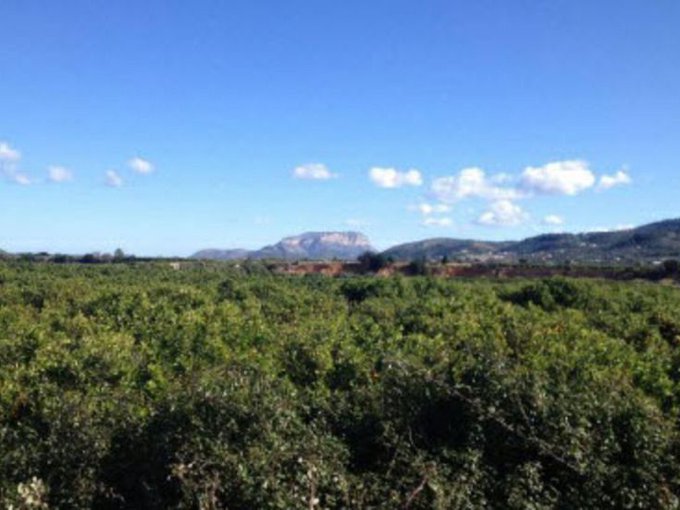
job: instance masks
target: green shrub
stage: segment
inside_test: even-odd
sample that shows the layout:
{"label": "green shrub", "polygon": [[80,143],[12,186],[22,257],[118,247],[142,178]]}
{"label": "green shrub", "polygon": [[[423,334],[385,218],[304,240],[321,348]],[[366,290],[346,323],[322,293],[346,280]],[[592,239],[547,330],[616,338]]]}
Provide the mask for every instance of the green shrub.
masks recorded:
{"label": "green shrub", "polygon": [[680,290],[651,284],[587,281],[562,278],[530,281],[450,280],[427,277],[352,278],[278,277],[256,263],[246,271],[227,265],[195,264],[174,272],[162,264],[40,264],[0,261],[0,504],[16,508],[127,508],[334,509],[402,508],[417,509],[496,508],[678,508],[680,491]]}

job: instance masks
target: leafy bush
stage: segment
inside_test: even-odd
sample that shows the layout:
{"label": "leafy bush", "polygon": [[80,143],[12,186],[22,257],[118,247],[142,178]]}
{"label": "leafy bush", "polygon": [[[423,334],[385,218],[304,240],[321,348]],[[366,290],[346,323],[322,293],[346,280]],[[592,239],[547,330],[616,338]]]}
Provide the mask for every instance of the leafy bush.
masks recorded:
{"label": "leafy bush", "polygon": [[14,261],[0,263],[0,503],[13,508],[229,508],[236,509],[407,508],[411,509],[502,508],[677,508],[680,500],[680,390],[680,292],[674,287],[555,279],[532,281],[458,281],[423,277],[357,278],[276,277],[257,264],[245,270],[227,265],[194,264],[175,272],[162,264],[36,264]]}
{"label": "leafy bush", "polygon": [[388,266],[391,262],[386,256],[380,253],[376,253],[368,251],[360,255],[357,259],[361,267],[364,272],[377,272],[382,269]]}
{"label": "leafy bush", "polygon": [[564,278],[556,277],[529,284],[516,291],[503,295],[504,298],[516,304],[524,306],[531,304],[538,306],[547,311],[554,311],[559,308],[575,307],[582,306],[587,302],[589,296],[587,287],[583,284],[577,285],[573,282]]}

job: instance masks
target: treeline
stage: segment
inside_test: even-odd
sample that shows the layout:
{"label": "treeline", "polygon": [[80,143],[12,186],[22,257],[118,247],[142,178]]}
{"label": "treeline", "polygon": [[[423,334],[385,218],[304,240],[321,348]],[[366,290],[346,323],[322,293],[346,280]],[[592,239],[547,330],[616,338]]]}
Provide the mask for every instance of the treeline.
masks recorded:
{"label": "treeline", "polygon": [[680,494],[680,291],[671,286],[567,279],[461,281],[427,277],[275,277],[263,264],[195,264],[177,271],[166,264],[35,264],[13,261],[0,264],[0,503],[5,507],[26,508],[435,509],[479,508],[544,509],[601,508],[677,508]]}
{"label": "treeline", "polygon": [[139,258],[133,255],[125,254],[122,250],[118,249],[113,253],[108,253],[96,252],[79,255],[71,255],[58,253],[38,252],[31,252],[15,254],[9,254],[5,252],[0,252],[0,260],[14,260],[31,263],[36,262],[52,263],[57,264],[78,263],[85,264],[108,263],[151,262],[154,258]]}
{"label": "treeline", "polygon": [[[531,277],[537,275],[574,276],[598,277],[625,280],[633,280],[638,279],[656,281],[667,279],[680,280],[680,261],[676,259],[667,259],[656,264],[622,265],[601,265],[575,264],[569,261],[556,263],[532,262],[527,259],[520,259],[516,263],[491,261],[483,262],[452,262],[444,255],[438,262],[421,257],[405,262],[396,262],[393,258],[382,253],[366,252],[357,258],[359,271],[364,274],[391,273],[398,273],[408,276],[443,276],[470,275],[498,277],[503,276],[520,276]],[[467,271],[456,271],[451,269],[462,266],[470,269]]]}
{"label": "treeline", "polygon": [[[310,274],[317,269],[323,272],[324,264],[328,266],[343,265],[339,275],[401,274],[405,276],[462,276],[519,277],[556,276],[595,277],[624,280],[644,280],[657,281],[668,279],[680,281],[680,259],[667,259],[654,264],[618,265],[589,264],[566,261],[549,263],[520,259],[516,262],[456,260],[451,260],[446,256],[433,260],[421,257],[406,261],[397,261],[392,257],[383,253],[367,251],[359,256],[356,262],[350,262],[337,260],[329,261],[297,260],[292,262],[278,259],[243,259],[227,261],[209,261],[177,258],[143,257],[123,253],[119,248],[113,254],[97,252],[80,255],[52,254],[46,252],[11,254],[0,251],[0,260],[60,264],[127,264],[160,262],[203,267],[218,264],[228,267],[238,266],[262,268],[270,273],[296,273],[288,270],[291,266],[310,265]],[[455,271],[455,267],[467,267],[468,271]]]}

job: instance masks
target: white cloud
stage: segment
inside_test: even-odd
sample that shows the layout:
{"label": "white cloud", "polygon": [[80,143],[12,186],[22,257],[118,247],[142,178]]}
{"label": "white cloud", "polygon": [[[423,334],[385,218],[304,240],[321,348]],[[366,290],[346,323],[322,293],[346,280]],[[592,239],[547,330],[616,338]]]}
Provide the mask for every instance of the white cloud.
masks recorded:
{"label": "white cloud", "polygon": [[477,221],[479,224],[489,226],[515,226],[520,224],[528,219],[528,214],[523,211],[521,207],[508,200],[500,200],[490,204],[489,209],[480,216]]}
{"label": "white cloud", "polygon": [[450,227],[453,223],[452,219],[448,217],[442,217],[438,218],[432,217],[427,217],[423,219],[422,224],[427,227]]}
{"label": "white cloud", "polygon": [[461,170],[457,175],[438,178],[433,181],[431,189],[435,197],[442,202],[451,203],[468,198],[480,198],[488,200],[510,200],[521,198],[522,194],[515,188],[499,186],[499,182],[508,182],[509,178],[506,174],[499,174],[488,179],[482,168],[472,167]]}
{"label": "white cloud", "polygon": [[60,183],[70,181],[73,179],[73,175],[71,171],[65,167],[59,166],[50,166],[48,169],[48,179],[52,182],[56,183]]}
{"label": "white cloud", "polygon": [[15,183],[23,186],[27,186],[33,184],[33,182],[26,174],[19,172],[12,172],[7,176],[11,181]]}
{"label": "white cloud", "polygon": [[17,184],[24,185],[29,185],[33,184],[32,179],[26,174],[18,170],[14,164],[10,163],[4,163],[0,161],[0,177],[8,181]]}
{"label": "white cloud", "polygon": [[447,213],[451,211],[451,206],[447,204],[431,204],[423,202],[417,205],[409,206],[409,210],[421,212],[420,213],[425,216],[433,214],[440,214]]}
{"label": "white cloud", "polygon": [[[605,189],[630,183],[630,177],[624,169],[612,175],[602,175],[599,180],[586,161],[575,160],[554,161],[538,167],[527,166],[520,175],[501,173],[489,175],[480,167],[468,167],[455,174],[434,179],[431,184],[430,196],[442,204],[454,204],[468,200],[486,201],[489,207],[477,218],[477,223],[482,225],[511,226],[518,225],[528,220],[530,216],[516,202],[544,195],[556,195],[575,196],[597,185],[597,189]],[[417,206],[411,206],[410,210],[417,210],[424,216],[437,215],[434,205],[423,203]],[[555,227],[565,224],[563,218],[556,215],[548,215],[540,222],[544,225]]]}
{"label": "white cloud", "polygon": [[596,181],[594,173],[590,170],[587,162],[578,160],[569,160],[549,163],[541,167],[527,167],[522,174],[521,183],[522,187],[531,192],[541,194],[575,195],[593,186]]}
{"label": "white cloud", "polygon": [[0,142],[0,161],[11,162],[15,162],[21,159],[21,153],[11,147],[8,143],[4,142]]}
{"label": "white cloud", "polygon": [[630,230],[634,229],[636,225],[630,224],[621,224],[613,227],[595,227],[590,229],[590,232],[614,232]]}
{"label": "white cloud", "polygon": [[114,170],[108,170],[105,175],[105,184],[110,187],[118,188],[123,186],[124,182],[121,176]]}
{"label": "white cloud", "polygon": [[624,170],[620,170],[613,175],[605,175],[601,176],[599,181],[598,188],[600,190],[605,190],[610,189],[617,186],[630,184],[632,180],[628,173]]}
{"label": "white cloud", "polygon": [[128,161],[128,166],[134,171],[141,174],[148,174],[154,171],[155,168],[153,164],[149,161],[140,157],[134,157]]}
{"label": "white cloud", "polygon": [[417,169],[412,169],[402,172],[392,168],[372,167],[369,172],[369,176],[371,181],[378,186],[384,188],[398,188],[404,186],[421,186],[423,181],[421,173]]}
{"label": "white cloud", "polygon": [[324,180],[332,179],[337,177],[337,174],[330,172],[326,165],[319,163],[310,163],[296,167],[293,171],[293,176],[297,179]]}
{"label": "white cloud", "polygon": [[21,185],[29,185],[33,183],[31,179],[24,173],[18,170],[17,165],[18,162],[21,158],[21,153],[12,147],[6,142],[0,142],[0,176],[11,182]]}
{"label": "white cloud", "polygon": [[543,218],[543,223],[544,225],[553,226],[560,226],[564,224],[564,219],[561,217],[557,215],[548,215]]}

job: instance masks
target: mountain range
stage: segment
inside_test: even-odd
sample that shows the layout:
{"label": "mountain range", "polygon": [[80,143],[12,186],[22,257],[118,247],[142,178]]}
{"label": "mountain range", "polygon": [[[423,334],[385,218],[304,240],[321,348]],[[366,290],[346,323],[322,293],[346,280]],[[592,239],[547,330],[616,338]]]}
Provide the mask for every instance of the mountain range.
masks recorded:
{"label": "mountain range", "polygon": [[[524,260],[539,263],[562,263],[567,262],[628,264],[658,261],[669,258],[680,258],[680,219],[672,219],[624,230],[582,233],[561,233],[545,234],[518,241],[506,241],[498,242],[449,238],[434,238],[397,245],[386,250],[381,253],[397,261],[405,261],[421,259],[434,260],[483,261],[518,262]],[[353,260],[366,251],[374,251],[368,238],[359,232],[309,232],[297,236],[287,237],[275,244],[251,251],[239,249],[225,250],[214,249],[198,251],[191,258],[219,260],[244,259],[268,259]]]}
{"label": "mountain range", "polygon": [[382,253],[397,260],[411,260],[422,258],[433,260],[445,257],[451,260],[494,260],[512,262],[524,260],[535,262],[549,262],[622,263],[653,262],[669,258],[680,258],[680,219],[674,219],[623,230],[572,234],[568,233],[545,234],[513,242],[492,242],[438,238],[403,244],[390,248]]}
{"label": "mountain range", "polygon": [[353,260],[366,251],[374,251],[367,237],[362,233],[351,232],[309,232],[299,235],[284,238],[276,244],[266,246],[258,250],[230,249],[226,250],[212,249],[202,250],[194,254],[191,258],[216,260],[253,259],[274,259],[297,260],[301,259],[322,260],[338,259],[343,260]]}

